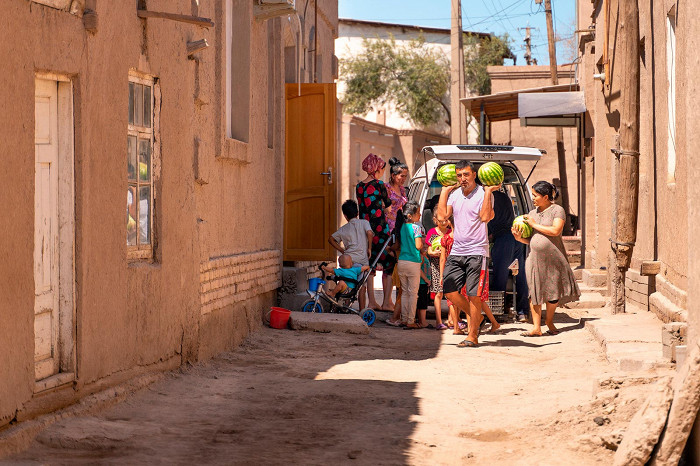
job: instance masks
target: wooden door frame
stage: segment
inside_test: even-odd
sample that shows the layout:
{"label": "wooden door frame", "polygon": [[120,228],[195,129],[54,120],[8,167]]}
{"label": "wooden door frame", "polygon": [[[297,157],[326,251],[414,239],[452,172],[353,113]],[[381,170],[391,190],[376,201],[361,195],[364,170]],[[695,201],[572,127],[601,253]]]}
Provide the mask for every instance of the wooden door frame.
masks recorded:
{"label": "wooden door frame", "polygon": [[34,393],[51,389],[64,384],[71,383],[75,380],[77,371],[76,342],[77,338],[76,325],[76,293],[75,268],[76,260],[75,213],[75,168],[73,83],[70,77],[53,73],[36,73],[35,78],[57,82],[58,128],[58,248],[58,307],[58,333],[56,342],[58,363],[58,373],[34,382]]}
{"label": "wooden door frame", "polygon": [[[337,202],[339,177],[337,163],[337,108],[336,87],[335,83],[305,83],[301,85],[301,94],[299,94],[299,83],[287,83],[285,91],[285,104],[292,97],[322,92],[325,98],[324,102],[326,118],[332,118],[332,124],[325,124],[324,131],[324,151],[325,165],[333,168],[332,184],[326,186],[328,199],[325,213],[328,222],[324,226],[324,237],[330,236],[335,230],[337,226],[338,207]],[[287,225],[286,218],[284,218],[283,235],[283,256],[285,261],[298,261],[336,259],[335,250],[325,241],[323,257],[313,257],[314,251],[296,250],[290,254],[287,248]],[[285,105],[285,166],[283,176],[287,179],[288,138],[286,121],[287,117],[287,106]],[[283,209],[286,213],[286,208],[288,201],[288,188],[285,180],[284,200]]]}

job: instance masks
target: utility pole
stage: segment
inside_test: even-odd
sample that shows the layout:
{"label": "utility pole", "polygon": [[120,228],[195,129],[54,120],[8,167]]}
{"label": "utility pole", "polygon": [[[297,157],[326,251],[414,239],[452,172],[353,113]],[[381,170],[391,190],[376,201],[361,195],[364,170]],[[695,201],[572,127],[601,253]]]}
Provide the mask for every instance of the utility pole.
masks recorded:
{"label": "utility pole", "polygon": [[[614,215],[613,235],[611,242],[613,253],[611,272],[613,313],[625,313],[625,274],[630,265],[636,237],[639,186],[640,74],[639,51],[639,8],[636,0],[625,0],[620,2],[618,34],[616,53],[621,62],[619,68],[625,71],[619,74],[621,80],[619,147],[612,150],[615,155],[618,175]],[[611,80],[612,76],[606,76],[606,80]]]}
{"label": "utility pole", "polygon": [[520,29],[526,29],[526,35],[524,40],[526,48],[526,52],[524,56],[526,60],[526,65],[531,65],[536,64],[536,58],[533,62],[531,48],[531,33],[532,27],[528,26]]}
{"label": "utility pole", "polygon": [[[569,216],[570,212],[568,189],[568,179],[566,169],[566,157],[563,139],[563,129],[560,127],[556,127],[556,140],[561,191],[562,206],[566,212],[567,216],[565,228],[570,229],[571,225]],[[553,85],[557,85],[558,81],[556,52],[552,16],[552,11],[551,0],[544,0],[545,8],[549,49],[550,68]]]}
{"label": "utility pole", "polygon": [[466,118],[466,108],[460,101],[465,95],[464,68],[463,39],[461,8],[461,0],[451,0],[451,108],[451,140],[452,144],[467,143]]}

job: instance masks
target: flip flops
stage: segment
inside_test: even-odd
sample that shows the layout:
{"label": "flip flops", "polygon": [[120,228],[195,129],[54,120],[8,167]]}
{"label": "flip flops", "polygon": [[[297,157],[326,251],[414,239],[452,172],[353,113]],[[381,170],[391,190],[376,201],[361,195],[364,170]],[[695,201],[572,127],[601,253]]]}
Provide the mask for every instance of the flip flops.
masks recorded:
{"label": "flip flops", "polygon": [[539,334],[533,334],[529,332],[523,332],[519,334],[521,335],[519,336],[528,337],[540,337],[543,335]]}
{"label": "flip flops", "polygon": [[473,348],[478,347],[478,344],[466,339],[456,345],[458,346],[456,347],[463,348]]}
{"label": "flip flops", "polygon": [[554,331],[550,330],[547,330],[546,333],[547,334],[552,336],[557,335],[561,332],[557,330]]}
{"label": "flip flops", "polygon": [[436,330],[447,330],[448,328],[445,324],[441,323],[436,328]]}

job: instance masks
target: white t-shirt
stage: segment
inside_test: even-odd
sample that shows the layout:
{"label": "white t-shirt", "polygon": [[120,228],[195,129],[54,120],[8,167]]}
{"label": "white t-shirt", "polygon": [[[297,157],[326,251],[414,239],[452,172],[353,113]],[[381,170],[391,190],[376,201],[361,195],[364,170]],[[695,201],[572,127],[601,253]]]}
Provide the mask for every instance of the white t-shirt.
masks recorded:
{"label": "white t-shirt", "polygon": [[351,257],[354,265],[369,265],[369,260],[367,253],[369,248],[367,240],[367,231],[372,231],[369,221],[362,219],[354,218],[337,230],[332,236],[338,243],[342,243],[345,249],[345,253]]}
{"label": "white t-shirt", "polygon": [[452,192],[448,200],[447,204],[453,208],[454,224],[454,243],[451,251],[451,255],[465,256],[472,255],[477,255],[488,256],[488,235],[487,222],[482,222],[479,216],[483,203],[485,192],[482,186],[478,186],[466,197],[461,188]]}

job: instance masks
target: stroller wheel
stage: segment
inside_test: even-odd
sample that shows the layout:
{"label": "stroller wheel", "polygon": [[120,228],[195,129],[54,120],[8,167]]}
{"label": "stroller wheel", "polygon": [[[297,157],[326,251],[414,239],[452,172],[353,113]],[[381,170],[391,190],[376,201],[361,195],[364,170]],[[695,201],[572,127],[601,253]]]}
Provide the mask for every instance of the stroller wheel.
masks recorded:
{"label": "stroller wheel", "polygon": [[315,300],[311,299],[305,302],[302,307],[302,312],[311,312],[322,313],[323,309],[320,303],[316,302],[314,307],[314,301]]}
{"label": "stroller wheel", "polygon": [[370,308],[365,308],[367,309],[362,310],[360,314],[361,319],[368,325],[366,326],[372,326],[376,319],[376,314],[374,310]]}

